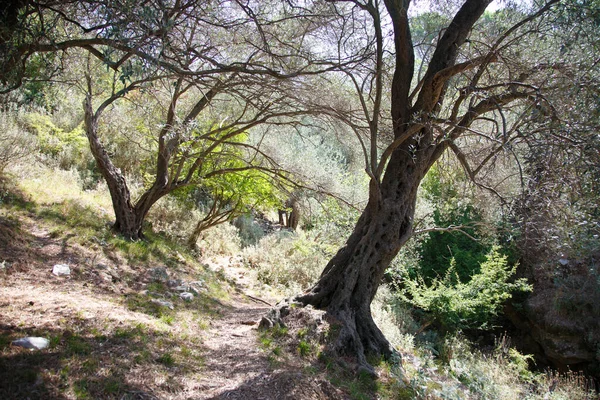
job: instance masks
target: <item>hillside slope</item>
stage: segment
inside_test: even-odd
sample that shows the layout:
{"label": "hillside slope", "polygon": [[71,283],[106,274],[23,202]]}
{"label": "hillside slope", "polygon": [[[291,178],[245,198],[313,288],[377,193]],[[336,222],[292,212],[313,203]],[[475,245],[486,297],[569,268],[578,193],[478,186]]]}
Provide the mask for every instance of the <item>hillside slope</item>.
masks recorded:
{"label": "hillside slope", "polygon": [[[24,201],[20,209],[14,204],[0,213],[0,258],[3,262],[0,281],[0,399],[25,399],[117,398],[146,399],[167,398],[306,399],[347,398],[345,394],[315,374],[306,375],[294,365],[270,362],[268,352],[260,348],[257,326],[261,317],[269,308],[268,302],[245,292],[252,293],[251,283],[240,266],[231,265],[229,256],[199,262],[177,252],[162,255],[165,264],[155,264],[159,259],[134,260],[119,245],[131,251],[125,243],[110,244],[96,238],[97,245],[82,244],[81,232],[40,216],[39,210],[29,211]],[[48,338],[50,345],[46,350],[30,350],[11,345],[14,340],[30,336]],[[51,272],[56,264],[69,265],[71,273],[67,276],[56,276]],[[183,289],[194,296],[191,301],[184,300],[178,295]]]}

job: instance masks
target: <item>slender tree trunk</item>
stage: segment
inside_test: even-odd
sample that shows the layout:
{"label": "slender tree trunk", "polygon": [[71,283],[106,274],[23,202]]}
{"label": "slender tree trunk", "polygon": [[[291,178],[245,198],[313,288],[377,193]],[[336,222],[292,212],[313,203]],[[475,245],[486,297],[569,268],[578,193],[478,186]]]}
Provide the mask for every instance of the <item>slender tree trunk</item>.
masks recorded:
{"label": "slender tree trunk", "polygon": [[290,208],[290,212],[287,215],[286,227],[296,230],[298,228],[300,217],[300,208],[298,204],[298,200],[293,197],[285,204]]}
{"label": "slender tree trunk", "polygon": [[112,162],[105,148],[98,138],[98,117],[94,112],[92,107],[91,96],[88,95],[85,102],[85,128],[91,151],[95,159],[97,166],[106,182],[110,193],[115,217],[114,230],[128,239],[135,240],[143,238],[142,228],[143,222],[151,205],[161,197],[157,195],[159,191],[153,190],[146,192],[145,197],[149,199],[143,202],[138,202],[137,206],[132,205],[130,192],[125,179],[121,171]]}

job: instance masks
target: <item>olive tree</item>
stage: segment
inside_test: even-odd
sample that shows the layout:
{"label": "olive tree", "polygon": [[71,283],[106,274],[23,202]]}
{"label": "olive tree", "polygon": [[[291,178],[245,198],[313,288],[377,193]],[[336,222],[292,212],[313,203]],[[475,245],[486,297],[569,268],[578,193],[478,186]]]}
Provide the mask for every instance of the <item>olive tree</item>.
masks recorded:
{"label": "olive tree", "polygon": [[[31,5],[26,2],[20,3],[21,29],[10,38],[11,56],[2,62],[4,69],[17,64],[23,66],[21,74],[11,82],[18,85],[27,74],[27,67],[37,54],[70,54],[77,52],[87,55],[82,62],[87,65],[83,87],[86,94],[84,105],[86,135],[98,168],[108,186],[115,214],[115,230],[129,239],[142,238],[142,224],[150,208],[163,196],[185,186],[198,184],[206,177],[255,169],[283,178],[280,168],[256,146],[236,139],[261,124],[293,124],[297,116],[313,112],[300,100],[306,96],[303,78],[355,62],[355,58],[344,60],[337,56],[325,58],[311,51],[332,15],[329,4],[317,4],[310,8],[280,1],[253,3],[217,0],[150,1],[141,5],[127,1],[60,1],[47,0]],[[156,145],[153,178],[137,200],[132,199],[124,174],[114,163],[103,141],[100,122],[107,110],[136,93],[140,96],[152,95],[158,86],[168,93],[162,122],[155,132]],[[206,170],[208,157],[224,145],[235,145],[251,151],[244,164],[218,171]],[[109,83],[97,80],[98,63],[113,73]]]}
{"label": "olive tree", "polygon": [[[420,182],[434,163],[447,151],[456,156],[470,178],[484,186],[478,178],[499,154],[508,153],[523,135],[523,120],[535,110],[548,113],[547,119],[552,120],[551,106],[543,94],[554,87],[554,77],[562,74],[543,55],[529,54],[526,63],[521,63],[520,54],[529,51],[526,46],[553,29],[549,16],[560,3],[556,0],[533,4],[530,10],[515,11],[491,28],[482,17],[491,0],[466,0],[457,5],[447,24],[435,34],[433,42],[416,42],[412,39],[409,12],[410,0],[350,0],[333,3],[347,11],[338,31],[338,50],[353,45],[352,52],[374,49],[370,62],[344,70],[345,77],[335,76],[354,89],[360,113],[344,104],[323,105],[323,112],[345,121],[354,131],[363,149],[366,172],[370,178],[368,202],[346,243],[329,262],[312,288],[294,298],[295,302],[326,310],[341,326],[332,350],[337,353],[356,356],[359,368],[373,372],[367,361],[367,355],[391,356],[393,349],[372,319],[370,305],[389,264],[412,234],[416,198]],[[486,143],[484,151],[470,152],[471,145]],[[430,51],[414,50],[420,46],[432,47]]]}

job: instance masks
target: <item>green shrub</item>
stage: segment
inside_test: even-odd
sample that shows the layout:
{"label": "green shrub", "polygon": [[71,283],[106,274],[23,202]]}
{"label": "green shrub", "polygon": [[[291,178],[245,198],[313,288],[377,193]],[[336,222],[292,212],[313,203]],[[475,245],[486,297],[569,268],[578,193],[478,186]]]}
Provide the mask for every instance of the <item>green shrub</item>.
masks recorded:
{"label": "green shrub", "polygon": [[484,261],[492,246],[492,240],[495,232],[483,229],[483,225],[492,225],[484,220],[483,211],[476,206],[472,199],[473,195],[469,196],[464,193],[469,187],[457,170],[451,168],[445,172],[436,164],[428,173],[422,182],[420,202],[427,204],[429,209],[429,223],[438,228],[460,227],[460,230],[438,231],[430,231],[415,244],[418,260],[413,270],[408,270],[412,278],[421,277],[428,286],[436,279],[444,276],[451,266],[451,260],[453,260],[453,272],[461,282],[467,282],[473,274],[478,273],[480,264]]}
{"label": "green shrub", "polygon": [[201,250],[202,254],[206,256],[227,255],[235,255],[241,250],[241,243],[237,228],[229,223],[225,223],[213,227],[203,232],[203,238],[198,242],[198,246]]}
{"label": "green shrub", "polygon": [[531,286],[527,284],[525,279],[519,279],[513,282],[509,282],[516,271],[516,265],[511,267],[507,264],[507,257],[501,254],[499,247],[494,247],[486,257],[486,261],[480,265],[480,272],[472,276],[470,281],[462,283],[455,272],[454,261],[443,278],[435,278],[429,286],[422,278],[412,279],[407,276],[402,283],[401,296],[409,303],[428,312],[431,318],[440,325],[443,330],[450,331],[473,328],[478,329],[489,329],[493,327],[493,320],[498,314],[504,302],[511,297],[513,292],[531,290]]}
{"label": "green shrub", "polygon": [[235,219],[234,224],[238,229],[242,247],[244,248],[252,245],[256,245],[265,234],[261,226],[253,219],[251,214],[247,213]]}
{"label": "green shrub", "polygon": [[41,153],[46,155],[58,161],[60,167],[64,169],[75,167],[82,169],[87,166],[87,158],[92,157],[89,155],[88,144],[83,128],[80,126],[70,131],[66,131],[55,125],[50,116],[34,113],[32,113],[26,116],[26,123],[30,131],[37,135]]}

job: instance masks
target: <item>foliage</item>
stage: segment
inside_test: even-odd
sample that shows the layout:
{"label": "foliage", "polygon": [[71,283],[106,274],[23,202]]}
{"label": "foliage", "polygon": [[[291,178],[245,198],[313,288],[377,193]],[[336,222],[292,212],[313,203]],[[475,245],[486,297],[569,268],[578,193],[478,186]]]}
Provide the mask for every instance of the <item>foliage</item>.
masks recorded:
{"label": "foliage", "polygon": [[149,212],[147,219],[149,224],[154,232],[160,232],[179,240],[185,240],[194,227],[195,222],[200,216],[200,212],[194,208],[194,205],[178,196],[174,193],[160,199]]}
{"label": "foliage", "polygon": [[454,271],[461,282],[467,282],[471,276],[479,271],[479,266],[484,260],[491,247],[489,240],[490,232],[484,233],[484,222],[482,213],[464,193],[459,193],[459,187],[467,184],[456,171],[451,171],[449,176],[444,176],[440,167],[437,163],[430,170],[424,179],[421,186],[423,199],[429,202],[432,208],[432,222],[435,227],[445,228],[460,227],[455,231],[433,231],[427,233],[427,237],[418,244],[418,253],[419,257],[417,270],[410,271],[412,280],[419,276],[429,285],[435,279],[444,276],[454,261]]}
{"label": "foliage", "polygon": [[257,245],[246,248],[244,252],[244,257],[251,268],[256,269],[258,279],[264,283],[278,288],[285,293],[293,293],[306,288],[315,281],[327,260],[331,256],[330,247],[326,243],[316,240],[317,233],[313,231],[307,232],[300,231],[296,233],[285,231],[263,237]]}
{"label": "foliage", "polygon": [[0,111],[0,175],[2,175],[5,169],[10,165],[26,157],[34,152],[36,144],[34,138],[22,129],[18,121],[20,116],[17,112],[9,110]]}
{"label": "foliage", "polygon": [[516,270],[516,265],[511,267],[507,263],[507,257],[501,254],[499,247],[494,247],[480,266],[480,272],[474,274],[468,282],[464,283],[460,281],[453,262],[443,278],[435,278],[430,285],[426,284],[422,278],[413,279],[407,278],[400,283],[402,296],[409,303],[428,312],[433,320],[439,324],[444,331],[454,331],[473,328],[478,329],[489,329],[493,327],[493,318],[498,315],[504,302],[512,297],[513,292],[532,290],[523,278],[510,282]]}
{"label": "foliage", "polygon": [[198,246],[202,254],[208,257],[218,255],[235,255],[241,250],[241,240],[238,234],[238,229],[230,224],[227,223],[215,226],[205,231],[201,240],[199,241]]}
{"label": "foliage", "polygon": [[[208,194],[209,199],[205,204],[198,202],[205,213],[210,212],[211,208],[217,207],[216,213],[223,212],[225,208],[230,210],[230,215],[221,222],[229,221],[238,216],[253,211],[266,211],[276,208],[281,204],[283,195],[275,184],[277,178],[271,175],[268,169],[261,168],[259,161],[252,165],[249,161],[251,157],[257,158],[256,155],[249,154],[240,146],[247,142],[248,138],[245,133],[235,134],[235,138],[216,146],[203,160],[198,174],[204,177],[199,186],[200,191]],[[229,131],[218,134],[215,140],[231,134]]]}
{"label": "foliage", "polygon": [[238,228],[242,248],[249,247],[247,246],[257,245],[261,238],[265,237],[265,233],[262,227],[254,219],[250,213],[239,216],[234,222],[234,226]]}
{"label": "foliage", "polygon": [[71,131],[65,131],[54,124],[50,116],[32,113],[26,116],[26,121],[29,129],[37,135],[41,153],[54,158],[58,160],[61,168],[68,169],[78,163],[80,164],[87,149],[87,141],[83,129],[79,127]]}

